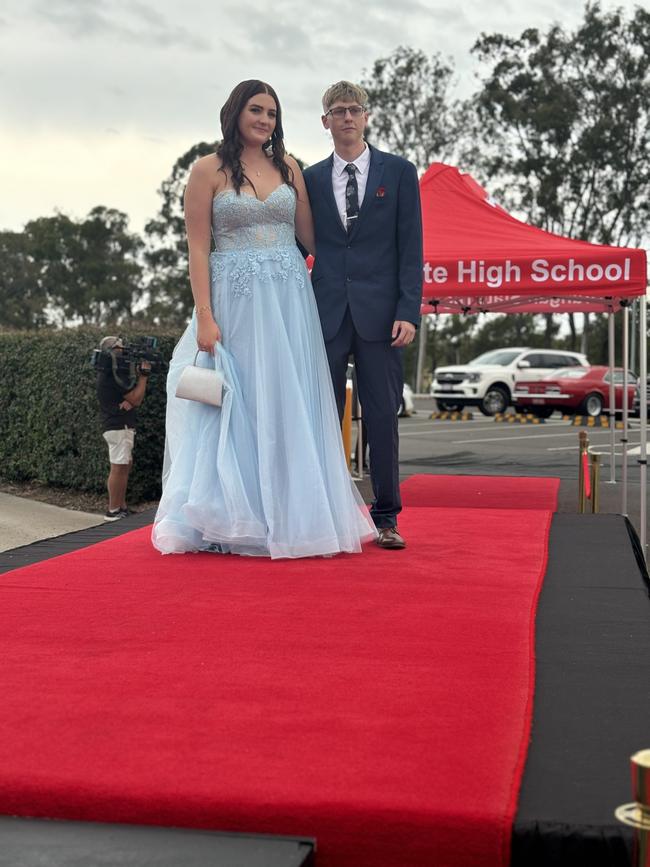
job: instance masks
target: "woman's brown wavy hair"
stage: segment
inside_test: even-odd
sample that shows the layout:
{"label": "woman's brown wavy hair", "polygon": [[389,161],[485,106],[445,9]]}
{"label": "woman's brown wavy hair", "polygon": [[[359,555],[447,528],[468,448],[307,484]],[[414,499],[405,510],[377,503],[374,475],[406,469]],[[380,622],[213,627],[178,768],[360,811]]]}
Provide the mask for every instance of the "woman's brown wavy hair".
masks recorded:
{"label": "woman's brown wavy hair", "polygon": [[276,93],[270,85],[259,80],[247,80],[238,84],[233,90],[220,112],[220,119],[223,139],[217,147],[216,153],[222,162],[221,171],[229,170],[233,187],[238,195],[246,180],[258,195],[253,182],[245,173],[240,160],[243,146],[238,124],[240,116],[248,101],[257,94],[263,93],[272,97],[276,105],[276,124],[270,139],[264,146],[264,150],[271,152],[273,164],[278,168],[284,182],[295,190],[293,179],[293,173],[285,162],[285,151],[283,135],[281,106]]}

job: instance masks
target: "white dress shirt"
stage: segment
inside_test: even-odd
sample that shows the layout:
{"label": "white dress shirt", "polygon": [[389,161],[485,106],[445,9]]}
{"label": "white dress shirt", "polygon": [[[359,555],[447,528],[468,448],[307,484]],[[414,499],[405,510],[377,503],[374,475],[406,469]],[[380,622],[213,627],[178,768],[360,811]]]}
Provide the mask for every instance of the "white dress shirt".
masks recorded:
{"label": "white dress shirt", "polygon": [[[347,220],[345,192],[349,176],[346,170],[349,161],[343,159],[335,151],[333,155],[332,176],[333,190],[336,204],[343,226],[347,230]],[[362,153],[352,162],[356,169],[355,175],[357,180],[359,210],[361,208],[367,184],[370,161],[370,151],[366,143]]]}

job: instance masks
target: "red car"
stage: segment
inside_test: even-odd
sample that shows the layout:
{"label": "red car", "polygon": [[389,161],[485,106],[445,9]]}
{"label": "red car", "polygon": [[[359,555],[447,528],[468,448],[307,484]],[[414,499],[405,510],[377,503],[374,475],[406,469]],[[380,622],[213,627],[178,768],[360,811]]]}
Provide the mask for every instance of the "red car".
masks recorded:
{"label": "red car", "polygon": [[[556,409],[562,412],[579,413],[594,417],[609,408],[609,392],[610,374],[608,366],[592,366],[585,368],[563,368],[554,372],[543,379],[516,383],[513,399],[516,410],[522,412],[531,412],[542,418],[549,418]],[[623,398],[623,368],[614,368],[615,410],[621,410]],[[631,414],[634,402],[637,378],[632,372],[628,372],[628,408]]]}

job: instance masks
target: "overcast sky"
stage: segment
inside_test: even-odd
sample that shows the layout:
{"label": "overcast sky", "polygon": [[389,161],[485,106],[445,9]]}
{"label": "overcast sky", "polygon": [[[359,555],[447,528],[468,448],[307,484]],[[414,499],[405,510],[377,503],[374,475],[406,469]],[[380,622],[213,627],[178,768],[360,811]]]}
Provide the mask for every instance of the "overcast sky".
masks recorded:
{"label": "overcast sky", "polygon": [[[246,78],[261,78],[275,86],[283,105],[287,149],[311,163],[328,154],[331,144],[320,124],[320,96],[329,84],[344,77],[356,81],[375,59],[388,55],[401,44],[452,57],[459,77],[458,93],[465,96],[473,90],[477,68],[468,51],[481,32],[519,33],[529,26],[545,30],[555,21],[570,29],[583,17],[583,0],[364,0],[355,5],[341,0],[273,0],[182,0],[0,0],[0,229],[20,229],[27,220],[59,210],[80,218],[96,205],[112,206],[128,213],[137,232],[158,209],[157,189],[177,158],[197,141],[219,138],[218,111],[235,83]],[[603,1],[603,7],[633,9],[634,0]]]}

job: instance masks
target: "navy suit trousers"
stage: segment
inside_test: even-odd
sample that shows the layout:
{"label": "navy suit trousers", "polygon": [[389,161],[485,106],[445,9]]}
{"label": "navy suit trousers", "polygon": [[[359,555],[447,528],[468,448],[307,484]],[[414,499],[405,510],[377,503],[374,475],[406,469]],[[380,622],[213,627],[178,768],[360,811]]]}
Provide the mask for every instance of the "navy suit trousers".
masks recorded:
{"label": "navy suit trousers", "polygon": [[395,527],[401,507],[399,480],[398,413],[402,398],[403,380],[402,349],[390,347],[390,341],[366,341],[357,334],[348,308],[338,331],[332,339],[325,342],[339,415],[343,419],[346,395],[346,375],[349,356],[354,356],[358,390],[368,437],[370,468],[374,499],[370,512],[377,528]]}

